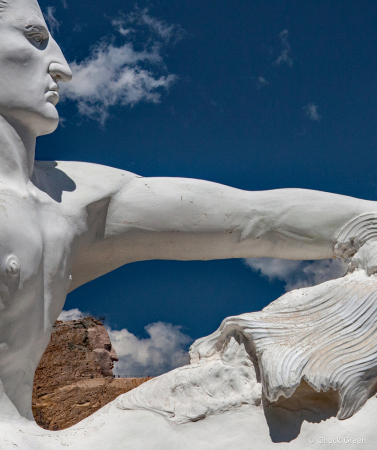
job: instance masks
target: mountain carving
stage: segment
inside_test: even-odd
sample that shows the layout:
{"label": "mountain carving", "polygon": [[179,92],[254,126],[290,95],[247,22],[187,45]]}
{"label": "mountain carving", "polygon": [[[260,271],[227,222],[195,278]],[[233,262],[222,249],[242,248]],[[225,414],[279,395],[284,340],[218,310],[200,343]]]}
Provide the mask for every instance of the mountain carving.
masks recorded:
{"label": "mountain carving", "polygon": [[118,359],[106,330],[100,321],[92,317],[87,317],[79,320],[73,320],[68,322],[56,321],[53,328],[50,342],[40,362],[35,374],[33,390],[33,402],[32,407],[35,420],[41,427],[50,430],[59,430],[67,428],[81,421],[120,395],[129,391],[147,381],[150,378],[113,378],[113,362]]}

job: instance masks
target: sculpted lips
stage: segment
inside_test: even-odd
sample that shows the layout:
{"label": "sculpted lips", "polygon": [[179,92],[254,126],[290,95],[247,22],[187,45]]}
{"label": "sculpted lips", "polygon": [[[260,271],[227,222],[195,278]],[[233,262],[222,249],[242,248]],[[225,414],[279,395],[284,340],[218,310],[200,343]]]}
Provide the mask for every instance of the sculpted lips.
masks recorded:
{"label": "sculpted lips", "polygon": [[51,103],[55,106],[56,106],[59,101],[59,97],[60,98],[58,93],[59,89],[59,86],[55,83],[51,86],[49,86],[47,91],[46,92],[47,97],[47,101]]}

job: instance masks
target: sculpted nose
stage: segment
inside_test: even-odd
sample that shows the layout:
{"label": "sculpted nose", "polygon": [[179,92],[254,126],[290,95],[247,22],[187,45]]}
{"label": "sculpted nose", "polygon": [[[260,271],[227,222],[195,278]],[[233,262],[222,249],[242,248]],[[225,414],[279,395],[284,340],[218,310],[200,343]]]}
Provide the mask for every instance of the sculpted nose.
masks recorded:
{"label": "sculpted nose", "polygon": [[112,349],[111,353],[110,354],[111,360],[114,361],[119,361],[119,359],[117,353],[116,354],[115,349]]}
{"label": "sculpted nose", "polygon": [[50,61],[48,69],[48,72],[54,80],[56,82],[62,81],[67,82],[72,79],[72,73],[66,60],[59,46],[54,39],[50,37],[48,49],[49,49],[48,58],[49,56]]}
{"label": "sculpted nose", "polygon": [[63,64],[55,62],[54,62],[50,64],[49,69],[49,73],[54,80],[54,81],[58,82],[59,81],[67,82],[71,80],[72,78],[72,74],[71,70],[66,62]]}

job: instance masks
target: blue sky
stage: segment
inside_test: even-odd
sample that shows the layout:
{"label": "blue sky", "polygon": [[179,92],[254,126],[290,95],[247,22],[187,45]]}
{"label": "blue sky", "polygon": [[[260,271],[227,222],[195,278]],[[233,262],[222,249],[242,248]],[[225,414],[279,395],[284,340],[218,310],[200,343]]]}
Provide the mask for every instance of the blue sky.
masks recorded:
{"label": "blue sky", "polygon": [[[64,91],[66,100],[59,105],[63,125],[53,134],[38,141],[37,159],[80,160],[115,166],[146,176],[179,176],[205,179],[249,190],[297,187],[327,191],[373,200],[377,198],[376,161],[377,127],[377,35],[376,31],[377,5],[375,1],[322,1],[246,0],[232,1],[166,0],[127,2],[120,0],[103,1],[41,0],[40,4],[52,24],[55,17],[54,35],[74,69],[77,81]],[[226,260],[207,262],[155,261],[131,264],[78,289],[68,297],[65,309],[78,308],[96,315],[106,315],[108,325],[114,330],[126,329],[141,339],[148,337],[145,326],[158,321],[182,327],[181,331],[195,339],[211,333],[226,316],[261,309],[289,288],[321,281],[323,277],[338,275],[342,269],[327,262],[322,265],[307,263],[273,263]]]}

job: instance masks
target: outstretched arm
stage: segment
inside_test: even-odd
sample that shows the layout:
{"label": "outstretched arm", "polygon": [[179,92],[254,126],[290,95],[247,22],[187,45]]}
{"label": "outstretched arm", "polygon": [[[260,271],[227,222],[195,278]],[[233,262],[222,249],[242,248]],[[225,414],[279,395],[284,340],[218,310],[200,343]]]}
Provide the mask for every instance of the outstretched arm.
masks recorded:
{"label": "outstretched arm", "polygon": [[[375,211],[377,203],[323,192],[299,189],[285,189],[256,192],[249,192],[202,180],[173,178],[145,178],[113,169],[96,166],[95,182],[87,176],[77,183],[79,191],[94,183],[99,200],[89,212],[88,232],[83,236],[76,253],[71,290],[127,263],[155,259],[202,260],[253,257],[272,257],[286,259],[322,259],[334,257],[334,245],[337,234],[346,223],[360,214]],[[108,180],[112,191],[103,183],[102,179]],[[73,177],[78,180],[80,176],[72,173]]]}
{"label": "outstretched arm", "polygon": [[134,178],[112,198],[107,214],[105,238],[114,240],[114,250],[125,251],[133,260],[160,259],[199,260],[251,257],[274,257],[286,259],[321,259],[334,257],[334,238],[341,227],[360,213],[373,211],[376,203],[317,191],[297,189],[286,189],[257,192],[247,192],[218,184],[200,180],[172,178]]}

